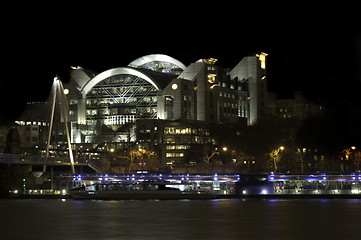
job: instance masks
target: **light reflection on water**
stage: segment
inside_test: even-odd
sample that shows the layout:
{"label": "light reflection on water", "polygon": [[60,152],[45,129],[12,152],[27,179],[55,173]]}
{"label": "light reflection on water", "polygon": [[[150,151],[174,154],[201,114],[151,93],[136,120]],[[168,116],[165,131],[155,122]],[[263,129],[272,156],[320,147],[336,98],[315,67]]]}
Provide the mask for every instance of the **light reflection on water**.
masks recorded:
{"label": "light reflection on water", "polygon": [[361,221],[361,200],[347,200],[273,199],[264,200],[260,199],[219,199],[215,200],[137,200],[111,201],[43,200],[0,200],[0,219],[1,239],[126,239],[360,239],[361,228],[358,226]]}

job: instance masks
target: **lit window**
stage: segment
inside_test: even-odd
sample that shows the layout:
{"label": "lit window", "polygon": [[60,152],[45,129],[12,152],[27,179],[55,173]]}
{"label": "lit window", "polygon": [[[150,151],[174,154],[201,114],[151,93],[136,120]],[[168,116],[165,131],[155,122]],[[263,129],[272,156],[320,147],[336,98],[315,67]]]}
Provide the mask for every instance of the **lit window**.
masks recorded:
{"label": "lit window", "polygon": [[216,74],[208,74],[208,82],[210,83],[214,83],[216,79]]}
{"label": "lit window", "polygon": [[166,157],[168,158],[183,157],[184,157],[184,153],[166,153]]}

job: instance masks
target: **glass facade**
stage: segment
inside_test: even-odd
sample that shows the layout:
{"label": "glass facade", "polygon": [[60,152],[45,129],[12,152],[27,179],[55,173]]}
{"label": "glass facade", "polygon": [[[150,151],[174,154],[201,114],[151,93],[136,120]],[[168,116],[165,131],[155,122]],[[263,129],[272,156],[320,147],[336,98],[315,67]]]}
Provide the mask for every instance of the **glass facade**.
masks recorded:
{"label": "glass facade", "polygon": [[148,69],[153,71],[171,74],[178,75],[183,71],[180,67],[174,64],[169,62],[159,61],[153,61],[144,64],[138,67],[141,68]]}
{"label": "glass facade", "polygon": [[134,75],[115,75],[105,79],[93,87],[86,97],[86,119],[88,125],[93,125],[99,123],[107,125],[118,125],[133,122],[138,119],[155,119],[157,116],[157,89],[147,81]]}

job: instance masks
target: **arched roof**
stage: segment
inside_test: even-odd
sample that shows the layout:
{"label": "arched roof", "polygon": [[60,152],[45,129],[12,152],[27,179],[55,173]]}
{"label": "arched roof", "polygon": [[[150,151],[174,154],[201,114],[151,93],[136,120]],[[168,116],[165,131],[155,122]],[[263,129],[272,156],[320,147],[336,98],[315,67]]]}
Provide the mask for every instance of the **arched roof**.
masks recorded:
{"label": "arched roof", "polygon": [[148,55],[140,57],[128,64],[128,66],[133,67],[138,67],[150,62],[158,61],[163,62],[167,62],[175,65],[183,70],[187,69],[186,68],[186,66],[181,62],[176,59],[171,57],[167,55],[159,54],[150,54],[152,55]]}
{"label": "arched roof", "polygon": [[115,75],[119,75],[123,74],[128,75],[133,75],[143,79],[147,81],[151,84],[158,90],[160,89],[160,88],[156,82],[155,82],[149,77],[143,73],[135,69],[130,68],[126,67],[118,67],[120,68],[115,68],[107,70],[97,75],[85,84],[81,91],[83,95],[85,95],[96,85],[105,79]]}

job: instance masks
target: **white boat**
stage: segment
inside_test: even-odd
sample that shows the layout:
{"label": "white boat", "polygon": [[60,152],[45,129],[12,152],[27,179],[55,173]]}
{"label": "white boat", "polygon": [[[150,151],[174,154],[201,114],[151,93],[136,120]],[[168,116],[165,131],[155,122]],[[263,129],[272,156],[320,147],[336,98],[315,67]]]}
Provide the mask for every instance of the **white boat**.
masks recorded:
{"label": "white boat", "polygon": [[74,189],[68,192],[74,199],[212,199],[216,198],[216,195],[205,192],[197,191],[181,191],[177,188],[168,187],[165,183],[142,182],[130,183],[114,182],[116,183],[99,183]]}

